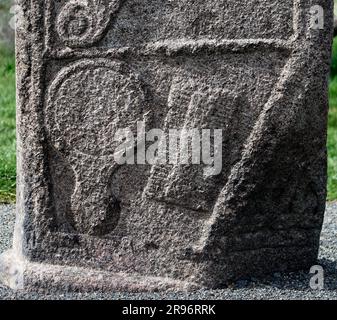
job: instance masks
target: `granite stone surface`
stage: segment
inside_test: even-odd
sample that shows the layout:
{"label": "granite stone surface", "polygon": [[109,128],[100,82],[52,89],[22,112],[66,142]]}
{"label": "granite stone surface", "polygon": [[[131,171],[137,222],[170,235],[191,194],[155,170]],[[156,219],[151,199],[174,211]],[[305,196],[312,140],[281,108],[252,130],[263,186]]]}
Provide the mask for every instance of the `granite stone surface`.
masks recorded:
{"label": "granite stone surface", "polygon": [[[0,257],[0,280],[12,288],[43,291],[59,290],[68,291],[179,291],[221,287],[239,278],[308,268],[316,263],[326,198],[326,134],[328,105],[327,90],[332,34],[332,0],[244,0],[240,1],[218,0],[137,0],[133,1],[83,0],[38,1],[18,0],[24,16],[17,30],[17,45],[18,201],[13,248]],[[120,128],[129,128],[134,134],[140,121],[149,129],[195,128],[222,131],[222,171],[217,175],[204,174],[206,165],[163,163],[119,164],[115,156],[120,143],[114,138]],[[140,152],[141,143],[137,140],[131,149]]]}
{"label": "granite stone surface", "polygon": [[[0,300],[7,300],[116,300],[232,300],[337,300],[337,202],[327,203],[324,221],[320,243],[319,258],[317,265],[321,266],[324,271],[323,284],[323,289],[318,290],[310,287],[310,280],[314,275],[309,273],[309,269],[305,269],[294,272],[277,272],[257,278],[255,277],[245,277],[231,283],[226,288],[214,290],[204,289],[188,292],[143,292],[139,293],[125,292],[104,292],[100,291],[90,292],[68,292],[51,290],[42,292],[21,290],[18,291],[10,289],[0,284]],[[0,206],[0,251],[10,249],[15,218],[15,206],[10,205]]]}

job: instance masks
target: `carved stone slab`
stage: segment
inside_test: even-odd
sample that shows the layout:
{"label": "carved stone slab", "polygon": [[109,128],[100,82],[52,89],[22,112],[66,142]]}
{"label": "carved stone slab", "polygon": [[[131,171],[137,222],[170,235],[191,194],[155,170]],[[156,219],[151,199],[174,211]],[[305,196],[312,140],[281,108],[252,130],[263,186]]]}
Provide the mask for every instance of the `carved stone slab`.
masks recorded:
{"label": "carved stone slab", "polygon": [[[326,150],[327,88],[332,32],[332,1],[328,0],[101,0],[39,1],[18,0],[24,16],[17,30],[17,78],[18,169],[17,219],[13,249],[0,257],[0,280],[11,287],[35,290],[184,290],[203,287],[217,288],[241,277],[308,268],[316,261],[326,196]],[[146,123],[147,129],[158,128],[164,130],[172,128],[222,129],[222,171],[216,175],[204,175],[204,166],[157,163],[136,165],[119,165],[114,157],[118,144],[113,137],[119,129],[128,127],[134,133],[139,122]],[[140,151],[136,141],[132,148]]]}

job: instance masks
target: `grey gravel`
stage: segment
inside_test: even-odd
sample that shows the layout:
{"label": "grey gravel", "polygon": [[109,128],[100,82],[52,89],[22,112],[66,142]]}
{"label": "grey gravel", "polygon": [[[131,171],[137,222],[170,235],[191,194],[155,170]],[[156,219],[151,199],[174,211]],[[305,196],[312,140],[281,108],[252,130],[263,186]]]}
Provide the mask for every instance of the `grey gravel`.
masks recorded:
{"label": "grey gravel", "polygon": [[[259,300],[263,299],[292,300],[296,299],[305,300],[315,300],[322,299],[337,300],[337,202],[331,202],[327,204],[325,220],[322,233],[319,259],[318,264],[324,268],[325,278],[324,290],[312,290],[309,285],[310,277],[309,270],[305,270],[300,272],[284,273],[276,273],[263,279],[241,279],[228,288],[223,290],[203,290],[190,293],[148,293],[140,294],[118,293],[112,293],[108,294],[98,293],[83,294],[79,293],[61,293],[57,295],[44,295],[36,293],[20,292],[15,292],[0,285],[0,299],[5,300],[11,299],[40,300],[73,300],[84,299],[97,300],[146,299],[150,300],[157,299],[163,300],[168,299],[176,300],[181,299],[188,299],[235,300]],[[0,253],[10,247],[15,216],[15,206],[3,205],[0,208]]]}

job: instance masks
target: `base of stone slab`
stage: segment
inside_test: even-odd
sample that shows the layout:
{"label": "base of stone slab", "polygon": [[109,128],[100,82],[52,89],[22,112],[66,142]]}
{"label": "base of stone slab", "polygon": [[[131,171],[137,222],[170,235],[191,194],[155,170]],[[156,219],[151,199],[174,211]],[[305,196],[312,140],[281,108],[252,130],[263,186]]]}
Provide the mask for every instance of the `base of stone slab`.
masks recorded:
{"label": "base of stone slab", "polygon": [[150,277],[118,273],[118,274],[100,270],[82,268],[70,266],[64,266],[34,263],[22,260],[22,258],[15,255],[11,249],[0,256],[0,283],[14,290],[21,290],[47,293],[56,292],[132,292],[136,293],[145,292],[184,292],[197,290],[201,288],[197,284],[160,277]]}
{"label": "base of stone slab", "polygon": [[170,278],[145,276],[110,272],[105,270],[65,265],[57,265],[27,261],[24,257],[16,255],[14,250],[9,250],[0,256],[0,282],[13,289],[45,293],[62,292],[128,292],[132,293],[149,292],[181,292],[194,291],[200,289],[219,289],[241,278],[254,276],[258,278],[278,272],[288,272],[302,270],[308,270],[317,262],[317,249],[310,247],[293,247],[281,248],[263,248],[255,250],[235,252],[227,256],[225,261],[203,265],[202,272],[198,272],[199,278],[195,277],[197,282],[179,280]]}

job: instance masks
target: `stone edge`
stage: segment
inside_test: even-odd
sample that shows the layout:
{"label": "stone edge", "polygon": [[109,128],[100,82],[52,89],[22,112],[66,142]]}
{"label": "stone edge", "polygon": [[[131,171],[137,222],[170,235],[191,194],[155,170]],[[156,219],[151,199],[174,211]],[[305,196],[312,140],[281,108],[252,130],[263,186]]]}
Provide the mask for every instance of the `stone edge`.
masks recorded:
{"label": "stone edge", "polygon": [[200,286],[194,283],[174,280],[170,278],[158,277],[150,277],[120,273],[114,273],[102,270],[94,269],[81,268],[73,266],[66,266],[45,264],[28,262],[23,260],[24,258],[15,254],[13,250],[8,250],[0,256],[0,283],[10,288],[15,291],[23,291],[43,293],[62,292],[127,292],[131,293],[152,292],[188,292],[200,289]]}

